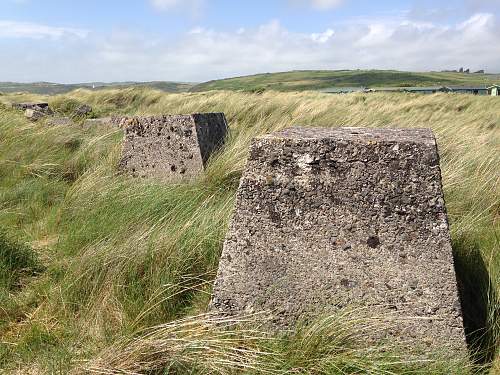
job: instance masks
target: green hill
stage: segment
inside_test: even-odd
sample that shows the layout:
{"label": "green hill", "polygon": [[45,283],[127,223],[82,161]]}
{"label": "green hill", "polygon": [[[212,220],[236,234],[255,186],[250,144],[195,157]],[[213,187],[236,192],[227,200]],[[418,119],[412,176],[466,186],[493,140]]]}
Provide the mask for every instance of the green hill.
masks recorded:
{"label": "green hill", "polygon": [[73,84],[61,84],[45,82],[29,83],[0,82],[0,93],[7,93],[22,92],[46,95],[64,94],[80,88],[99,90],[113,88],[145,87],[158,89],[162,91],[175,93],[186,92],[197,92],[214,90],[253,91],[271,90],[278,91],[294,91],[317,90],[334,87],[401,87],[447,85],[487,85],[500,83],[500,74],[471,74],[447,72],[430,72],[426,73],[374,70],[354,70],[320,71],[309,70],[274,73],[268,73],[209,81],[204,83],[184,83],[164,81],[142,82],[119,82],[109,83],[97,82]]}
{"label": "green hill", "polygon": [[369,70],[312,71],[296,71],[277,73],[268,73],[210,81],[193,86],[189,91],[228,90],[237,90],[252,91],[266,89],[278,91],[292,91],[315,90],[333,87],[388,87],[450,85],[487,85],[500,82],[500,74],[470,74],[447,72],[434,72],[424,73],[393,71]]}
{"label": "green hill", "polygon": [[67,93],[82,88],[99,90],[113,88],[147,87],[161,90],[167,92],[186,92],[194,85],[190,83],[185,83],[162,81],[154,81],[152,82],[121,82],[109,83],[97,82],[70,84],[62,84],[46,82],[25,83],[7,82],[0,82],[0,93],[9,93],[22,92],[45,95],[54,95]]}

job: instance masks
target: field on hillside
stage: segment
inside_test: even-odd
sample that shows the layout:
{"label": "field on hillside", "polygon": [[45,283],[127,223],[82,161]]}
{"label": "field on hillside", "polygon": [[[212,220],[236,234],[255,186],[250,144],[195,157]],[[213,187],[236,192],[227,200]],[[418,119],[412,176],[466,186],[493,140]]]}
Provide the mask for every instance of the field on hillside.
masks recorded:
{"label": "field on hillside", "polygon": [[259,91],[264,90],[287,91],[315,90],[334,87],[399,87],[422,86],[451,85],[489,85],[500,83],[500,74],[467,74],[448,72],[413,72],[366,70],[340,70],[338,71],[294,71],[290,72],[261,74],[210,81],[193,86],[190,90],[194,92],[214,90],[228,90]]}
{"label": "field on hillside", "polygon": [[122,82],[108,83],[100,82],[90,83],[64,84],[45,82],[28,83],[6,82],[0,82],[0,93],[15,93],[22,92],[45,95],[51,95],[64,94],[79,89],[91,89],[95,86],[94,90],[112,89],[119,89],[137,87],[146,87],[161,90],[167,92],[175,92],[175,93],[188,91],[193,85],[189,83],[172,82],[166,81],[158,81],[156,82]]}
{"label": "field on hillside", "polygon": [[148,82],[134,82],[62,84],[42,82],[36,83],[26,83],[0,82],[0,93],[11,93],[22,92],[45,95],[51,95],[64,94],[77,89],[91,89],[93,84],[96,86],[95,90],[110,89],[141,88],[151,88],[173,93],[189,92],[200,92],[214,90],[249,91],[260,92],[264,90],[271,90],[285,92],[294,91],[317,90],[334,87],[399,87],[422,86],[455,85],[491,85],[500,83],[500,74],[467,74],[448,72],[412,72],[368,70],[312,71],[295,71],[276,73],[269,73],[215,80],[197,84],[164,81]]}
{"label": "field on hillside", "polygon": [[[205,313],[236,191],[252,137],[295,125],[310,126],[431,127],[438,138],[446,202],[449,213],[456,266],[460,280],[468,340],[479,373],[500,370],[500,255],[500,102],[498,98],[463,95],[360,94],[332,95],[309,92],[295,93],[266,92],[262,93],[216,92],[170,94],[148,89],[93,91],[79,90],[62,96],[0,95],[0,372],[23,374],[59,373],[92,371],[105,374],[356,374],[464,374],[469,372],[461,358],[452,359],[439,352],[425,361],[386,342],[367,348],[363,334],[368,329],[382,329],[391,322],[362,309],[348,309],[300,327],[287,335],[273,336],[256,328],[241,328],[239,320],[221,320]],[[94,118],[116,113],[137,114],[225,112],[231,133],[223,149],[210,162],[207,171],[194,182],[170,185],[151,179],[135,179],[117,174],[123,131],[105,127],[51,127],[27,122],[22,114],[11,109],[8,102],[36,99],[48,100],[55,111],[64,115],[80,103],[92,104]],[[256,323],[260,316],[248,316],[241,319]]]}

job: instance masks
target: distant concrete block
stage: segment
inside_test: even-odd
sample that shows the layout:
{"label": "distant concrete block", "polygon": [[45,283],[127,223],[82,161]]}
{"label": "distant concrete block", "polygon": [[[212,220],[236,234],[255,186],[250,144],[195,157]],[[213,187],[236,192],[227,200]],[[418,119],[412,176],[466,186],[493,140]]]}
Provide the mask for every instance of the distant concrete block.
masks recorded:
{"label": "distant concrete block", "polygon": [[92,107],[86,104],[82,104],[76,108],[73,114],[73,117],[82,117],[87,115],[91,113],[92,111]]}
{"label": "distant concrete block", "polygon": [[12,106],[15,109],[23,110],[30,109],[40,109],[49,108],[49,104],[46,102],[25,102],[21,103],[13,103]]}
{"label": "distant concrete block", "polygon": [[120,126],[124,128],[125,136],[122,158],[120,162],[120,169],[135,176],[142,177],[158,177],[173,180],[189,179],[198,175],[203,171],[210,156],[224,141],[227,131],[227,123],[223,113],[209,113],[207,114],[179,115],[170,115],[146,117],[134,117],[119,121]]}
{"label": "distant concrete block", "polygon": [[382,315],[389,313],[398,318],[413,318],[399,322],[384,337],[413,338],[419,344],[465,351],[465,339],[454,268],[447,216],[443,197],[438,152],[434,136],[429,129],[290,128],[277,133],[256,138],[252,144],[249,159],[238,190],[235,211],[224,245],[211,304],[212,309],[228,315],[266,311],[273,313],[272,326],[278,329],[290,327],[300,318],[308,318],[333,311],[352,304],[370,306],[370,310]]}
{"label": "distant concrete block", "polygon": [[48,115],[44,112],[39,110],[29,108],[27,109],[26,109],[24,114],[26,118],[30,120],[31,121],[35,122],[47,116]]}
{"label": "distant concrete block", "polygon": [[49,106],[49,104],[45,102],[26,102],[24,103],[13,103],[12,106],[15,109],[25,111],[25,115],[27,113],[26,110],[31,110],[46,114],[47,115],[51,115],[54,113],[53,112]]}

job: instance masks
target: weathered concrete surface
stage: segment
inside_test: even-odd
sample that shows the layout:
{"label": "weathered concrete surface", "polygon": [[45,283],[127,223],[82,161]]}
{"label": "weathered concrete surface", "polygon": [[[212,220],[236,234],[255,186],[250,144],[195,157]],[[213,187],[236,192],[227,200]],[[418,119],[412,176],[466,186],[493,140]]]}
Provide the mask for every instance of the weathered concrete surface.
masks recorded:
{"label": "weathered concrete surface", "polygon": [[238,190],[235,212],[226,238],[213,293],[211,308],[225,314],[233,314],[269,311],[275,316],[271,326],[278,328],[290,327],[298,318],[307,318],[353,304],[369,305],[374,313],[402,318],[418,318],[398,322],[385,335],[399,339],[414,338],[416,344],[465,351],[465,341],[446,212],[443,196],[437,147],[432,131],[425,129],[371,129],[351,128],[329,129],[292,128],[258,138],[252,142],[249,160]]}
{"label": "weathered concrete surface", "polygon": [[15,109],[23,110],[30,109],[34,109],[43,110],[49,108],[49,104],[46,102],[25,102],[23,103],[13,103],[12,106]]}
{"label": "weathered concrete surface", "polygon": [[44,112],[39,110],[29,108],[27,109],[26,109],[24,113],[25,117],[31,121],[37,121],[47,116],[47,113]]}
{"label": "weathered concrete surface", "polygon": [[82,117],[87,115],[91,113],[92,111],[92,107],[86,104],[82,104],[76,108],[73,114],[73,117]]}
{"label": "weathered concrete surface", "polygon": [[120,162],[120,169],[135,176],[144,177],[159,177],[171,180],[177,180],[193,178],[202,172],[210,156],[223,143],[227,130],[226,120],[223,113],[210,113],[206,114],[180,115],[171,115],[127,118],[119,122],[124,129],[125,135],[122,158]]}
{"label": "weathered concrete surface", "polygon": [[126,128],[129,125],[133,124],[133,121],[129,121],[134,118],[131,116],[113,116],[109,118],[110,123],[114,126],[122,129]]}

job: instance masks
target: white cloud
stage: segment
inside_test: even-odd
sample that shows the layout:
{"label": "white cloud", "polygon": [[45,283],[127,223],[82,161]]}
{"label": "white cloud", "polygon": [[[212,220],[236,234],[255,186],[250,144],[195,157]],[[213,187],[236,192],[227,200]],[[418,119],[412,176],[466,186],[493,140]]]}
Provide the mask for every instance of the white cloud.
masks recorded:
{"label": "white cloud", "polygon": [[464,22],[453,25],[442,25],[425,22],[415,22],[404,19],[362,20],[311,34],[295,33],[286,29],[277,21],[273,21],[256,29],[232,33],[207,30],[187,36],[174,50],[166,51],[163,56],[166,60],[177,63],[187,72],[194,72],[193,79],[202,80],[218,77],[272,71],[280,71],[294,69],[324,69],[391,68],[409,70],[437,70],[469,66],[473,69],[486,69],[492,71],[500,71],[500,61],[496,58],[500,53],[500,27],[497,19],[491,14],[479,14],[473,16]]}
{"label": "white cloud", "polygon": [[329,10],[338,7],[344,3],[344,0],[288,0],[292,5],[294,4],[298,4],[307,5],[313,8],[313,9],[322,10]]}
{"label": "white cloud", "polygon": [[74,28],[57,27],[34,23],[13,21],[9,20],[0,20],[0,38],[19,38],[42,39],[44,38],[59,39],[63,37],[71,37],[84,38],[90,33],[86,30]]}
{"label": "white cloud", "polygon": [[182,4],[182,0],[151,0],[152,5],[159,9],[168,9],[179,5]]}
{"label": "white cloud", "polygon": [[325,43],[329,41],[334,35],[335,34],[334,30],[330,29],[327,29],[325,32],[321,33],[312,33],[311,35],[311,39],[316,42],[321,43]]}
{"label": "white cloud", "polygon": [[342,4],[343,0],[311,0],[312,6],[317,9],[331,9],[337,7]]}
{"label": "white cloud", "polygon": [[197,28],[192,29],[187,33],[189,34],[201,34],[206,30],[201,27],[195,27]]}
{"label": "white cloud", "polygon": [[494,16],[491,14],[483,13],[479,13],[472,16],[472,17],[458,25],[458,28],[462,30],[468,30],[470,34],[470,32],[474,30],[481,33],[483,29],[494,26],[494,21],[495,23]]}
{"label": "white cloud", "polygon": [[[156,9],[164,11],[173,9],[178,8],[185,8],[193,10],[198,11],[205,5],[207,4],[209,0],[148,0]],[[345,0],[288,0],[290,3],[295,4],[299,3],[306,4],[310,6],[315,9],[322,10],[326,10],[335,8],[341,5]]]}
{"label": "white cloud", "polygon": [[206,3],[206,0],[149,0],[152,5],[157,9],[161,11],[167,11],[175,9],[186,9],[190,11],[194,14],[198,14]]}
{"label": "white cloud", "polygon": [[[198,27],[179,36],[162,37],[121,31],[106,35],[89,34],[87,38],[49,38],[42,43],[25,40],[4,47],[0,37],[0,80],[15,80],[88,81],[159,80],[202,81],[239,75],[297,69],[395,69],[415,71],[453,69],[463,66],[474,70],[483,69],[500,72],[500,25],[498,17],[491,13],[476,13],[466,20],[452,24],[413,21],[402,16],[379,19],[355,19],[312,33],[302,33],[291,31],[275,20],[255,28],[241,28],[230,32]],[[0,34],[6,31],[0,25]]]}

